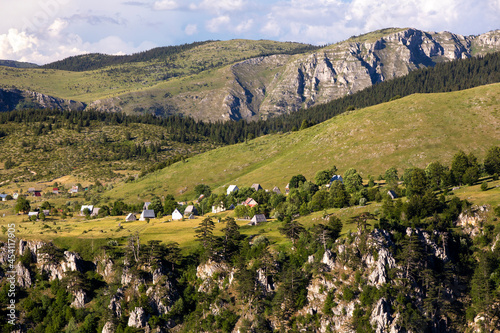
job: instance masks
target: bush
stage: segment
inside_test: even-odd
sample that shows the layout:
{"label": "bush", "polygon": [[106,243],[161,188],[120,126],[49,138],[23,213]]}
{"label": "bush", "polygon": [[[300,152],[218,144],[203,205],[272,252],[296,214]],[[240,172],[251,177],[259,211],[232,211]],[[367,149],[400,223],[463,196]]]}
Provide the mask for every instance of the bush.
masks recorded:
{"label": "bush", "polygon": [[481,185],[481,189],[482,191],[486,191],[488,188],[488,184],[485,180]]}

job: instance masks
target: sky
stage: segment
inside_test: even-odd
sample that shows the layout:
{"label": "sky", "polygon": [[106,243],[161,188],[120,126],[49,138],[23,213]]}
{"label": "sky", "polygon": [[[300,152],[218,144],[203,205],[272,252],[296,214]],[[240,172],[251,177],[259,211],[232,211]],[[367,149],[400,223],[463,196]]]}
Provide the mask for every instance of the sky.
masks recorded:
{"label": "sky", "polygon": [[240,39],[265,39],[308,43],[318,45],[338,42],[353,36],[388,27],[410,27],[428,31],[447,31],[464,35],[476,35],[500,28],[500,0],[270,0],[20,0],[0,0],[0,58],[44,64],[82,53],[131,54],[160,46],[177,45],[196,41]]}

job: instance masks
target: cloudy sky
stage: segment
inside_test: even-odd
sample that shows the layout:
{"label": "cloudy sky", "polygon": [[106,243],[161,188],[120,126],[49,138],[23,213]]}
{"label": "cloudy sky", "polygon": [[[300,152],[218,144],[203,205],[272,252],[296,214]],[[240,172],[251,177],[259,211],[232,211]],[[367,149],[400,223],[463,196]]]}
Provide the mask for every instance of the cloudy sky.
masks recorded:
{"label": "cloudy sky", "polygon": [[500,0],[274,0],[0,0],[0,59],[7,59],[32,62],[42,64],[79,54],[93,52],[112,54],[128,54],[145,50],[158,46],[175,45],[211,39],[216,40],[225,40],[238,38],[304,42],[314,44],[334,43],[352,36],[387,27],[412,27],[428,31],[441,31],[445,30],[464,35],[475,35],[500,28]]}

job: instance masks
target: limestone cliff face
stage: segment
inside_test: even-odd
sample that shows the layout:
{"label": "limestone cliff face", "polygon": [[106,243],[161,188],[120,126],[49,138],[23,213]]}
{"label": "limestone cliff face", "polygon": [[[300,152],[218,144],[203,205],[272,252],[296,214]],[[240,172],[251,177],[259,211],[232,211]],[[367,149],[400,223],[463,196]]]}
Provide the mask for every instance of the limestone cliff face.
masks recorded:
{"label": "limestone cliff face", "polygon": [[0,111],[9,111],[22,108],[46,108],[62,110],[69,110],[73,111],[85,109],[86,105],[83,103],[71,100],[58,98],[33,91],[13,89],[0,89]]}
{"label": "limestone cliff face", "polygon": [[356,92],[382,81],[406,75],[413,70],[424,67],[433,66],[437,63],[470,57],[500,50],[500,31],[494,31],[475,37],[468,37],[446,32],[426,32],[415,29],[401,29],[378,38],[355,38],[324,48],[317,52],[292,56],[284,55],[276,55],[251,59],[235,64],[218,75],[226,75],[226,82],[223,88],[214,90],[183,94],[173,99],[179,111],[199,119],[215,121],[223,120],[262,119],[307,108],[319,103],[324,103]]}

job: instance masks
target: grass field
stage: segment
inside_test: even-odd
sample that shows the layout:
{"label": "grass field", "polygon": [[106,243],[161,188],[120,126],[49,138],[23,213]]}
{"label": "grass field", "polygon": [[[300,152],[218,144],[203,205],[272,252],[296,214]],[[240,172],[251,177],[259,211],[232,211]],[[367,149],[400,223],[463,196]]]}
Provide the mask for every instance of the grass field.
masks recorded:
{"label": "grass field", "polygon": [[183,199],[193,199],[193,191],[196,184],[205,183],[221,192],[226,185],[235,184],[240,187],[258,183],[269,190],[276,185],[283,189],[293,175],[302,174],[308,179],[312,179],[317,171],[331,168],[335,164],[341,173],[351,167],[355,167],[366,180],[369,175],[377,176],[393,165],[401,171],[412,166],[425,168],[428,163],[437,160],[449,166],[454,154],[461,150],[475,154],[481,162],[490,146],[500,144],[500,83],[459,92],[435,94],[418,94],[383,104],[342,114],[318,125],[297,132],[269,135],[252,140],[248,142],[220,148],[195,156],[182,163],[177,163],[133,183],[121,184],[107,194],[113,199],[134,200],[139,196],[145,200],[154,195],[172,194]]}
{"label": "grass field", "polygon": [[[79,247],[104,245],[108,240],[123,240],[138,233],[142,242],[146,243],[151,240],[159,240],[165,243],[172,242],[177,242],[186,254],[194,250],[197,245],[194,231],[205,217],[211,217],[215,223],[214,235],[221,235],[224,222],[218,223],[218,219],[223,221],[226,216],[235,216],[231,210],[218,214],[209,214],[192,219],[187,219],[183,221],[171,221],[171,215],[156,219],[151,219],[149,223],[144,221],[125,222],[125,216],[108,217],[88,220],[83,217],[77,216],[65,219],[49,216],[46,221],[29,222],[26,215],[13,215],[11,202],[10,206],[4,203],[0,207],[0,225],[4,226],[14,223],[16,227],[16,237],[20,239],[32,239],[48,241],[53,241],[65,247],[75,250]],[[305,228],[312,228],[315,224],[327,222],[323,216],[333,214],[340,218],[344,224],[341,236],[357,230],[356,223],[352,222],[351,218],[363,212],[369,212],[376,215],[381,211],[382,203],[371,202],[366,206],[356,206],[339,209],[333,208],[322,211],[315,212],[297,219]],[[450,193],[477,205],[490,205],[492,209],[500,204],[500,180],[494,181],[490,178],[486,178],[471,186],[464,186]],[[279,228],[283,223],[273,219],[255,226],[249,226],[247,220],[237,220],[241,233],[248,236],[253,235],[265,235],[275,246],[291,242],[279,233]],[[487,191],[481,191],[480,184],[486,180],[489,187]],[[373,227],[374,221],[368,221],[369,226]],[[1,240],[6,236],[0,235]]]}

